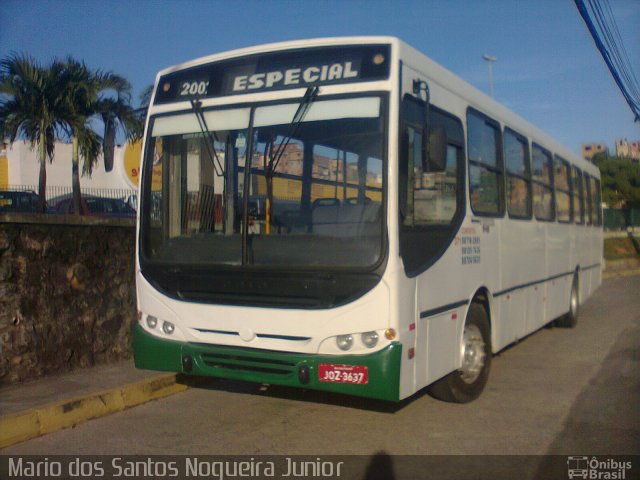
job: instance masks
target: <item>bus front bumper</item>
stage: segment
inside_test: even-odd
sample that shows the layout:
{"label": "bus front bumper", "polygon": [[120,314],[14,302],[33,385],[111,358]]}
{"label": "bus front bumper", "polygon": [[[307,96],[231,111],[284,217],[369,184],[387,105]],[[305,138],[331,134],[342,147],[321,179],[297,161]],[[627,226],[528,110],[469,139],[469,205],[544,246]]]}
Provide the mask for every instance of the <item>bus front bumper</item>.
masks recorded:
{"label": "bus front bumper", "polygon": [[[158,338],[146,332],[138,323],[134,328],[134,358],[136,368],[183,373],[191,375],[217,377],[269,384],[321,390],[390,401],[399,401],[400,371],[402,344],[394,343],[379,351],[370,354],[358,355],[326,355],[294,353],[174,341]],[[341,383],[334,381],[321,381],[319,377],[320,365],[330,365],[345,370],[354,369],[359,372],[366,372],[366,383]]]}

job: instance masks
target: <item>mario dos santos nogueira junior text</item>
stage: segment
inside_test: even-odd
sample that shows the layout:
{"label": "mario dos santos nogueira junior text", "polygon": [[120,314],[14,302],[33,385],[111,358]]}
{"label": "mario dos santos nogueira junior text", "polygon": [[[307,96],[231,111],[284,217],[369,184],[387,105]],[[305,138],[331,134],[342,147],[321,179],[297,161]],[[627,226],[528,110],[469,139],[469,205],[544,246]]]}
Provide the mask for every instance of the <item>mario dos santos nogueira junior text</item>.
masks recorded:
{"label": "mario dos santos nogueira junior text", "polygon": [[102,457],[98,460],[94,457],[64,457],[65,460],[44,458],[34,460],[32,458],[8,457],[8,478],[67,478],[71,477],[84,478],[131,478],[136,477],[165,478],[207,477],[221,480],[235,478],[269,477],[332,478],[340,477],[344,462],[323,460],[320,458],[264,457],[270,460],[257,459],[253,457],[243,460],[236,457],[232,460],[220,460],[213,457],[204,458],[192,457],[139,458],[113,457],[106,460]]}

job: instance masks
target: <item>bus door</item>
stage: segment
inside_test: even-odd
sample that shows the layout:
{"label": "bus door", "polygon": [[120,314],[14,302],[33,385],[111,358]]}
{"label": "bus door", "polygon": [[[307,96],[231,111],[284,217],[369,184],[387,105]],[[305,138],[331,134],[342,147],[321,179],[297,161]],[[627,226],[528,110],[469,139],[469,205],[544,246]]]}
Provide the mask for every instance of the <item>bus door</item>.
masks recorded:
{"label": "bus door", "polygon": [[[456,312],[442,311],[433,315],[428,313],[438,311],[461,291],[459,278],[451,273],[450,265],[454,240],[464,216],[464,135],[460,119],[427,102],[428,84],[414,71],[405,66],[402,73],[405,79],[401,112],[401,139],[399,164],[400,248],[406,276],[415,279],[415,359],[415,380],[418,388],[454,370],[459,359],[458,351],[459,323],[450,319]],[[460,262],[457,255],[454,261]]]}

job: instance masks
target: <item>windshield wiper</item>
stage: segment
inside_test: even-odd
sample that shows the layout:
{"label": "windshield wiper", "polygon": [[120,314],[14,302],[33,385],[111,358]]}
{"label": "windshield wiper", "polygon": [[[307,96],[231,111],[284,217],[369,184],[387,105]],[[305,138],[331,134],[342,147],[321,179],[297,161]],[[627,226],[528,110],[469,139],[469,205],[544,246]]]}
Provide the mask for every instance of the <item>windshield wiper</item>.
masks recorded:
{"label": "windshield wiper", "polygon": [[195,99],[191,99],[190,101],[198,122],[201,133],[209,140],[205,143],[207,152],[215,173],[219,177],[224,176],[224,170],[221,162],[214,148],[214,142],[218,140],[214,132],[211,132],[208,128],[202,109],[202,101]]}
{"label": "windshield wiper", "polygon": [[[303,98],[298,107],[289,126],[287,135],[279,145],[277,150],[270,156],[269,167],[265,174],[267,178],[272,177],[283,154],[286,147],[297,133],[299,128],[311,106],[318,96],[319,90],[318,86],[308,87]],[[245,160],[244,182],[243,187],[242,248],[242,261],[243,265],[249,264],[248,237],[248,216],[249,194],[249,183],[253,157],[253,133],[249,137],[249,143]]]}
{"label": "windshield wiper", "polygon": [[269,170],[273,173],[277,168],[277,166],[286,148],[289,144],[292,138],[296,136],[300,126],[304,119],[309,109],[318,96],[319,88],[318,86],[308,88],[289,126],[289,131],[282,141],[278,146],[277,150],[270,155],[270,161]]}

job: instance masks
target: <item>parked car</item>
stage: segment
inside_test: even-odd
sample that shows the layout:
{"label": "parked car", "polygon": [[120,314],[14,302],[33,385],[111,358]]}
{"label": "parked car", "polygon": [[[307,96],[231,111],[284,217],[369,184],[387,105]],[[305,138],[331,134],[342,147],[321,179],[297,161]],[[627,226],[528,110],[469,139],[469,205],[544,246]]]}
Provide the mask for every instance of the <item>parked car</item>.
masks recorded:
{"label": "parked car", "polygon": [[0,213],[38,213],[39,199],[37,194],[31,191],[0,191]]}
{"label": "parked car", "polygon": [[[81,202],[82,214],[88,216],[93,216],[107,218],[134,218],[137,212],[127,203],[121,199],[97,197],[91,196],[83,196]],[[74,203],[73,198],[67,198],[58,203],[55,209],[56,213],[65,214],[75,214]]]}

